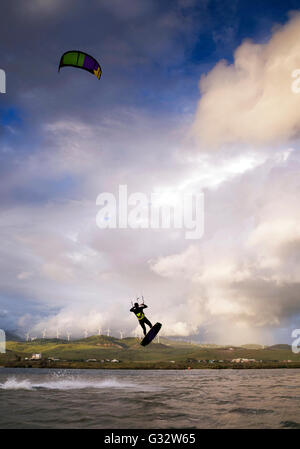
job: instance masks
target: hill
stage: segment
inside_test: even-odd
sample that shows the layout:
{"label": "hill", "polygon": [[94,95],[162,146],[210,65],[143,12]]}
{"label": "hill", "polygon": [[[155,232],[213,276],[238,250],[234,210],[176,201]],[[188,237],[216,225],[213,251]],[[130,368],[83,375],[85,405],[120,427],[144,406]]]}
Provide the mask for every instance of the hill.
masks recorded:
{"label": "hill", "polygon": [[263,345],[255,344],[246,344],[241,346],[242,348],[251,349],[263,349],[264,347]]}
{"label": "hill", "polygon": [[[28,366],[32,363],[36,366],[53,366],[54,361],[59,368],[65,363],[74,365],[92,363],[92,367],[103,367],[113,360],[119,361],[118,367],[131,368],[160,365],[174,368],[189,365],[200,367],[227,367],[256,364],[255,367],[263,367],[263,364],[294,363],[300,363],[300,354],[294,354],[289,345],[277,345],[262,349],[259,345],[246,345],[242,347],[222,347],[215,345],[203,345],[176,341],[162,337],[159,342],[155,341],[146,347],[142,347],[136,338],[127,338],[121,339],[100,335],[77,340],[68,341],[61,339],[39,339],[32,341],[7,341],[7,354],[0,354],[0,366]],[[32,354],[42,354],[42,361],[31,361]],[[249,362],[245,359],[255,360],[255,362]]]}
{"label": "hill", "polygon": [[22,338],[18,335],[12,331],[10,331],[6,330],[5,333],[6,336],[6,340],[13,341],[22,341]]}
{"label": "hill", "polygon": [[286,344],[276,344],[278,345],[273,345],[268,347],[267,349],[272,350],[291,350],[291,346]]}

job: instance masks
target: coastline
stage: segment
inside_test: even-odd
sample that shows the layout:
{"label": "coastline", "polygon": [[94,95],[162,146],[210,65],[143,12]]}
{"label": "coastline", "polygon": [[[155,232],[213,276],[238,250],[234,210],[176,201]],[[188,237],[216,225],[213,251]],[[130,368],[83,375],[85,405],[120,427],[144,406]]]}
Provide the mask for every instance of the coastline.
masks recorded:
{"label": "coastline", "polygon": [[295,369],[300,368],[300,362],[295,362],[287,363],[283,362],[273,363],[268,362],[262,363],[258,362],[254,363],[229,363],[225,364],[215,363],[208,364],[192,363],[175,363],[175,364],[166,362],[148,363],[129,363],[125,362],[113,363],[102,363],[94,362],[90,363],[86,362],[71,362],[67,361],[58,363],[41,360],[42,361],[31,361],[25,362],[21,361],[7,362],[0,366],[0,368],[11,368],[58,369],[80,369],[127,370],[208,370],[220,370],[227,369],[242,370],[249,369],[253,370],[268,369]]}

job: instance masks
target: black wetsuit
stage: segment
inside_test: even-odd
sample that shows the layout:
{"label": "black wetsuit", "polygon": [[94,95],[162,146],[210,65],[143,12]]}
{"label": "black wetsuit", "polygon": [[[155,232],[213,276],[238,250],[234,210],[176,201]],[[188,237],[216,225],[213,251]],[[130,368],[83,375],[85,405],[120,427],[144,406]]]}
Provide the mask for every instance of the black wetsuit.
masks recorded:
{"label": "black wetsuit", "polygon": [[145,334],[146,336],[146,328],[145,324],[146,324],[151,328],[152,328],[152,324],[151,323],[145,316],[143,312],[143,309],[147,308],[147,305],[143,304],[138,307],[135,307],[135,306],[130,309],[131,312],[135,313],[136,317],[137,316],[139,323],[143,329],[144,336]]}

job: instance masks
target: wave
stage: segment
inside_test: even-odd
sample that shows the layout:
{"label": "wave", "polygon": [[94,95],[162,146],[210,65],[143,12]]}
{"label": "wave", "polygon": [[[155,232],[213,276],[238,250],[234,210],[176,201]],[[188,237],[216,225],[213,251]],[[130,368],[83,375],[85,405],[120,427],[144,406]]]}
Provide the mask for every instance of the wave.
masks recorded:
{"label": "wave", "polygon": [[115,379],[108,379],[100,381],[89,379],[78,379],[71,377],[61,379],[53,380],[48,380],[44,382],[35,382],[27,379],[19,380],[14,377],[7,379],[4,383],[0,383],[0,389],[5,390],[36,390],[40,389],[53,390],[65,390],[88,389],[109,389],[114,388],[125,389],[132,388],[136,389],[137,385],[130,383],[121,382]]}
{"label": "wave", "polygon": [[300,429],[300,424],[296,422],[292,421],[282,421],[279,423],[283,426],[281,427],[288,428],[293,428]]}
{"label": "wave", "polygon": [[29,380],[24,380],[18,381],[14,378],[10,378],[12,379],[9,379],[5,382],[4,383],[0,383],[0,389],[7,390],[31,390],[33,389],[31,384]]}
{"label": "wave", "polygon": [[273,413],[273,410],[261,409],[253,409],[241,407],[237,407],[239,408],[235,408],[229,411],[229,413],[236,413],[250,415],[254,414],[256,415],[260,415],[264,414]]}

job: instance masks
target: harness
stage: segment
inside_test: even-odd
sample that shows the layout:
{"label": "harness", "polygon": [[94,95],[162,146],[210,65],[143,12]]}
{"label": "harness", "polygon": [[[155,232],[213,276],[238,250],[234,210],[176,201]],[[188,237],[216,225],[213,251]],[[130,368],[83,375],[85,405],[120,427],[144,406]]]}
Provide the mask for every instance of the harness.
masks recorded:
{"label": "harness", "polygon": [[141,320],[146,316],[141,312],[137,313],[136,315],[139,321],[140,320]]}

